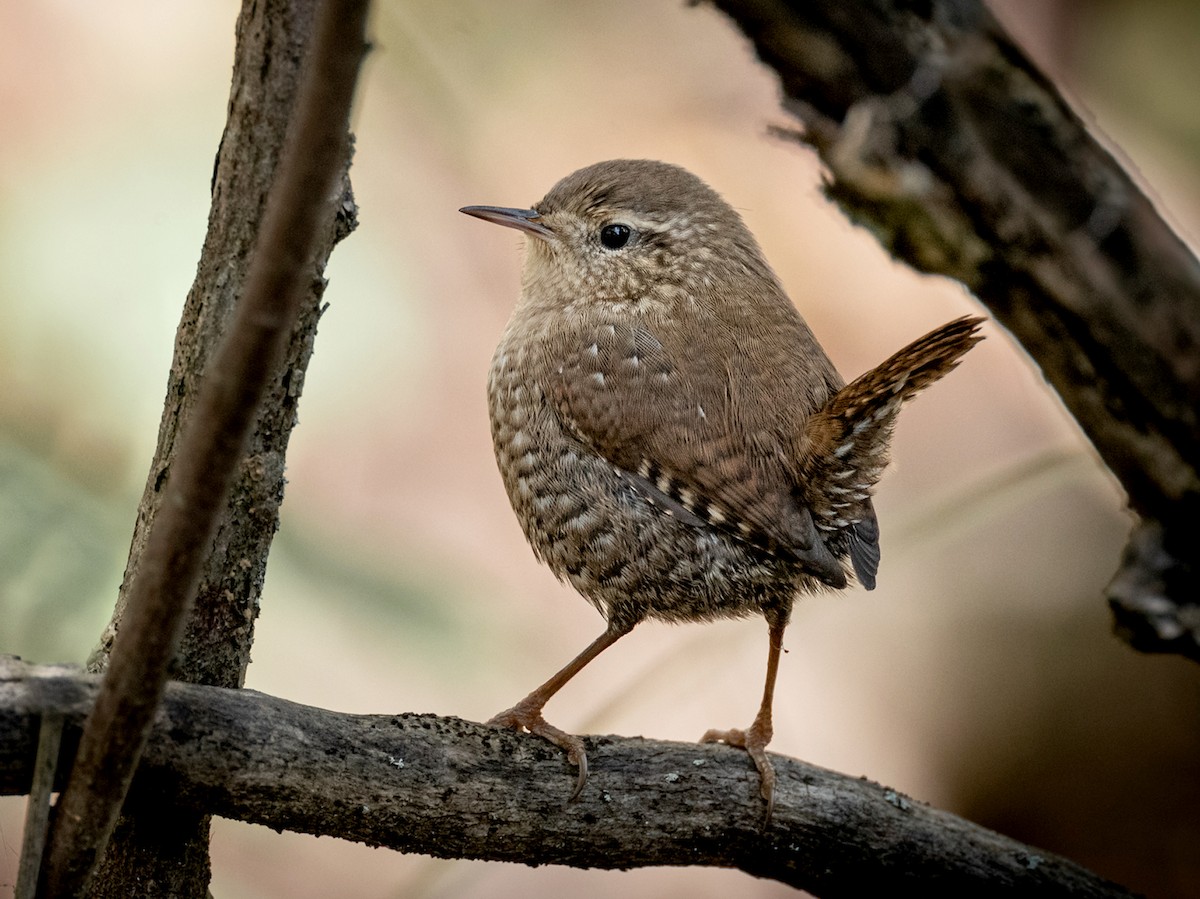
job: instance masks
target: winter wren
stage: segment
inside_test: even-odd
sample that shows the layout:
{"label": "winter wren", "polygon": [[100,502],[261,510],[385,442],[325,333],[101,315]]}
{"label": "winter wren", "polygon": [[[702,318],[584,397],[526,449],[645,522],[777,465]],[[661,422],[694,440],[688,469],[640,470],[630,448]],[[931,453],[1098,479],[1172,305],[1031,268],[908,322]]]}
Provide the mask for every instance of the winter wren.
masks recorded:
{"label": "winter wren", "polygon": [[847,386],[791,302],[738,214],[702,181],[679,167],[659,162],[619,160],[595,164],[565,177],[532,209],[471,206],[461,212],[524,232],[528,236],[521,296],[494,356],[487,387],[496,459],[512,505],[536,556],[573,585],[608,621],[604,633],[550,680],[490,723],[529,731],[561,747],[579,770],[573,799],[586,784],[587,762],[582,740],[547,724],[541,713],[546,702],[592,659],[646,618],[678,622],[763,614],[770,628],[766,683],[760,709],[748,730],[708,731],[702,739],[742,746],[755,761],[769,817],[776,775],[764,749],[772,737],[772,697],[783,636],[796,594],[846,587],[850,571],[866,589],[874,588],[880,555],[878,524],[870,496],[887,461],[888,442],[901,404],[951,370],[976,341],[980,318],[960,318],[920,338]]}

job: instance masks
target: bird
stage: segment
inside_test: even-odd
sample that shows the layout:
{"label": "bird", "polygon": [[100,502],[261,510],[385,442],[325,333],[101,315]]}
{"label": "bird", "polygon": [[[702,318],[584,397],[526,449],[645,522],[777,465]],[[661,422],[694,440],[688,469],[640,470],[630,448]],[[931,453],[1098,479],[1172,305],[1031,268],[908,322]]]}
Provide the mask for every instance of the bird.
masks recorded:
{"label": "bird", "polygon": [[846,588],[853,577],[867,590],[875,588],[881,548],[872,494],[888,461],[889,444],[900,405],[949,372],[980,338],[981,317],[959,317],[915,341],[847,385],[792,302],[739,214],[699,177],[676,165],[651,160],[621,159],[592,164],[563,178],[533,207],[465,206],[462,213],[522,232],[526,239],[520,296],[493,356],[486,390],[496,462],[512,508],[536,557],[577,590],[606,619],[605,631],[545,683],[488,723],[537,735],[560,747],[578,771],[570,801],[580,797],[589,776],[584,741],[546,722],[543,707],[580,670],[643,621],[698,622],[763,615],[768,627],[768,666],[759,710],[748,728],[710,729],[700,739],[743,748],[757,769],[767,822],[773,810],[776,776],[766,749],[773,735],[772,706],[784,634],[798,596]]}

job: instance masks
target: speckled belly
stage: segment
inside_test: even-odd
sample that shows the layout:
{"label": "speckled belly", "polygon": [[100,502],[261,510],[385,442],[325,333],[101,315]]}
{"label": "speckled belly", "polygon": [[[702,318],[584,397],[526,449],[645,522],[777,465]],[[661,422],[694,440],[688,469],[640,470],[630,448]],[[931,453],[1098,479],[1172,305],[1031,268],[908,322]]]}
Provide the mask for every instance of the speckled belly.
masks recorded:
{"label": "speckled belly", "polygon": [[631,624],[645,618],[681,621],[743,616],[771,609],[789,608],[796,591],[811,586],[795,566],[708,527],[684,523],[651,502],[628,477],[563,430],[543,391],[517,378],[502,362],[493,367],[489,388],[494,445],[499,468],[513,508],[535,553],[560,577],[568,581],[610,620]]}

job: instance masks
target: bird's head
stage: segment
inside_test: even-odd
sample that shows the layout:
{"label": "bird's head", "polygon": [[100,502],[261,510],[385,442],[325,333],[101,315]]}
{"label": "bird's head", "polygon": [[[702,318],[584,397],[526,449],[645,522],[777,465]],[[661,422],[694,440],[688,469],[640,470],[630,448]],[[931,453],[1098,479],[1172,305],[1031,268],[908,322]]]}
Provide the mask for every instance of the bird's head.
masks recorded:
{"label": "bird's head", "polygon": [[526,298],[565,305],[577,303],[637,304],[711,303],[738,292],[745,279],[775,279],[758,246],[736,211],[702,181],[679,166],[648,160],[612,160],[584,168],[560,180],[540,202],[527,209],[468,205],[461,212],[522,231],[528,236],[524,278]]}

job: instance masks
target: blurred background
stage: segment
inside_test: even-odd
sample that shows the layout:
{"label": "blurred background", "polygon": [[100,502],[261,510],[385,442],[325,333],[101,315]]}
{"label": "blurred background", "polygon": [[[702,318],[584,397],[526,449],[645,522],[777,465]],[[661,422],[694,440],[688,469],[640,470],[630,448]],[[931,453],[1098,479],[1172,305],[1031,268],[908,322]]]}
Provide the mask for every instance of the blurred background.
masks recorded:
{"label": "blurred background", "polygon": [[[457,214],[463,204],[529,205],[570,170],[622,155],[674,160],[701,175],[738,207],[841,372],[852,378],[930,327],[979,307],[959,286],[899,267],[821,197],[816,157],[765,133],[781,117],[774,80],[719,13],[674,2],[381,2],[355,118],[354,183],[362,225],[334,254],[320,333],[291,447],[282,529],[274,546],[247,686],[312,705],[354,712],[433,712],[483,720],[526,694],[602,630],[598,614],[535,562],[508,507],[492,457],[483,390],[491,353],[518,290],[521,238]],[[1200,668],[1176,658],[1141,657],[1113,638],[1102,594],[1131,524],[1120,491],[1022,352],[993,325],[986,342],[901,417],[892,466],[878,493],[884,557],[878,590],[809,599],[796,608],[777,690],[774,750],[887,785],[1090,866],[1152,896],[1196,896],[1200,860]],[[212,162],[223,126],[237,6],[232,0],[127,0],[105,5],[46,0],[0,6],[0,553],[0,650],[36,661],[82,662],[109,617],[154,443],[177,319],[204,237]],[[1133,168],[1168,216],[1193,243],[1200,232],[1200,5],[1190,0],[997,0],[992,7]],[[461,897],[550,896],[782,896],[791,892],[735,872],[679,869],[602,872],[435,860],[217,820],[213,840],[213,894],[227,899],[264,896]],[[546,710],[565,729],[694,740],[707,728],[747,725],[758,703],[766,658],[765,625],[757,620],[685,627],[645,624],[590,666]],[[14,884],[24,799],[0,799],[0,896]]]}

